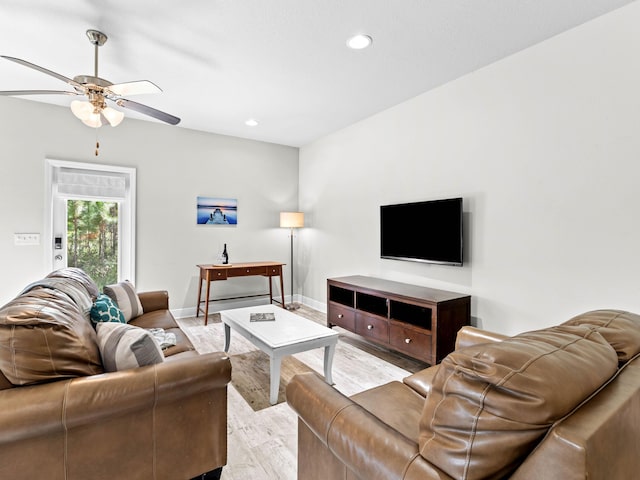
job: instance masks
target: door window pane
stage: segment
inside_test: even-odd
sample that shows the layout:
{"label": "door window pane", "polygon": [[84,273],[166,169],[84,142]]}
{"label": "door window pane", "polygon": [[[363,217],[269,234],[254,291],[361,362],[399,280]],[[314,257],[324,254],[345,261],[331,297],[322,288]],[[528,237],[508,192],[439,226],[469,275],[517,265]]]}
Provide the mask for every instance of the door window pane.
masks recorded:
{"label": "door window pane", "polygon": [[89,274],[101,290],[104,285],[116,283],[118,276],[117,268],[118,264],[118,202],[113,202],[82,200],[67,200],[67,266],[80,268]]}

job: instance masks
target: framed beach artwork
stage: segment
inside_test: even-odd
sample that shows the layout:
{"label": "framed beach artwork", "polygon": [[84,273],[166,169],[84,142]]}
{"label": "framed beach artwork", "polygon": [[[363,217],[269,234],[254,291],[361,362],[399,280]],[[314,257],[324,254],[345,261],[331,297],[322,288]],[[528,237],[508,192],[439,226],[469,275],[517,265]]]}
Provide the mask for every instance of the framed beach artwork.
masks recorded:
{"label": "framed beach artwork", "polygon": [[232,199],[226,198],[197,196],[197,225],[237,225],[237,199]]}

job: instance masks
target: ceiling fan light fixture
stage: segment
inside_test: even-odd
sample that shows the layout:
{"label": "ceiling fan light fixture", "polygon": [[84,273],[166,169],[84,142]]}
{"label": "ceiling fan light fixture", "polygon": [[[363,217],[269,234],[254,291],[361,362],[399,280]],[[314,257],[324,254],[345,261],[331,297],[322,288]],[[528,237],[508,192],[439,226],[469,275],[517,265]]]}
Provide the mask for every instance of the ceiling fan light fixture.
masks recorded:
{"label": "ceiling fan light fixture", "polygon": [[140,80],[116,84],[98,76],[98,49],[106,42],[108,37],[100,31],[91,29],[86,32],[90,42],[94,47],[94,75],[78,75],[72,79],[22,59],[1,55],[0,57],[56,78],[73,87],[74,91],[38,90],[28,90],[0,91],[0,96],[47,95],[51,94],[76,95],[85,95],[89,101],[75,101],[71,103],[71,109],[76,117],[91,127],[98,128],[105,122],[115,127],[123,121],[124,113],[107,107],[106,102],[108,100],[125,109],[130,109],[172,125],[176,125],[182,121],[178,117],[123,97],[123,95],[132,95],[158,93],[162,91],[157,85],[147,80]]}
{"label": "ceiling fan light fixture", "polygon": [[83,120],[89,118],[90,115],[93,114],[94,108],[92,104],[88,101],[75,100],[71,102],[70,107],[72,112],[78,119]]}
{"label": "ceiling fan light fixture", "polygon": [[90,127],[94,128],[98,128],[102,126],[101,115],[98,113],[91,113],[87,118],[81,119],[84,124]]}
{"label": "ceiling fan light fixture", "polygon": [[93,128],[98,128],[102,126],[101,115],[101,109],[89,101],[85,101],[73,100],[70,106],[72,113],[86,125]]}
{"label": "ceiling fan light fixture", "polygon": [[101,113],[111,126],[114,127],[118,126],[124,118],[124,113],[110,107],[105,107],[101,112]]}

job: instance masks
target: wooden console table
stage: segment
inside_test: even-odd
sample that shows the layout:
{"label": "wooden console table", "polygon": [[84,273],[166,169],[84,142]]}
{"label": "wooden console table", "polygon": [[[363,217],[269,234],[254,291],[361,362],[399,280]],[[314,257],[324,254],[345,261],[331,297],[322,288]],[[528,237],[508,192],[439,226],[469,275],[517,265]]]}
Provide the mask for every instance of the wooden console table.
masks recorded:
{"label": "wooden console table", "polygon": [[[208,309],[210,301],[214,301],[261,296],[267,294],[250,295],[234,297],[222,298],[210,300],[210,283],[213,281],[226,280],[229,278],[251,276],[261,276],[268,277],[270,304],[274,302],[273,296],[272,277],[276,276],[280,276],[281,306],[285,305],[283,284],[282,267],[285,263],[267,261],[265,262],[237,263],[226,265],[216,265],[210,264],[196,265],[200,270],[200,277],[196,317],[198,317],[200,312],[204,313],[206,326],[208,319]],[[201,302],[202,284],[206,281],[206,288],[205,299]],[[204,303],[204,309],[200,308],[202,303]],[[280,303],[277,299],[275,303]]]}

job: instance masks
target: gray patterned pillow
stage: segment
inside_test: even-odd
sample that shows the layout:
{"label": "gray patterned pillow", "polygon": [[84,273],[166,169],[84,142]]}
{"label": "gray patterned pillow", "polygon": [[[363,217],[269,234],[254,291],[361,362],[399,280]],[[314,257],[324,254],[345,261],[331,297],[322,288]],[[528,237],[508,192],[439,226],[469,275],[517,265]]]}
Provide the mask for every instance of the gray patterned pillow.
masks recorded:
{"label": "gray patterned pillow", "polygon": [[124,315],[125,321],[129,322],[130,320],[143,314],[143,308],[138,296],[134,285],[127,280],[116,284],[106,285],[103,289],[105,294],[109,296],[117,305]]}
{"label": "gray patterned pillow", "polygon": [[151,333],[142,328],[127,324],[115,322],[99,322],[96,327],[99,348],[105,370],[109,372],[117,371],[164,362],[163,352]]}

